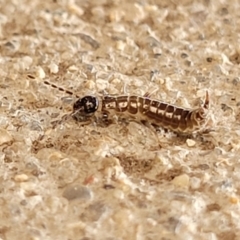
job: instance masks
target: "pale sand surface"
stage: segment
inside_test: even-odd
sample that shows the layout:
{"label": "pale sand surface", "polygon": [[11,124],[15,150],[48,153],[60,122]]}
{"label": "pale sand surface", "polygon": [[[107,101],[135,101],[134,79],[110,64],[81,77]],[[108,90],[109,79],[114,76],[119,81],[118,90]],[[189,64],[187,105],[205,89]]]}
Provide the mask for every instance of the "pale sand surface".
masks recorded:
{"label": "pale sand surface", "polygon": [[[112,1],[104,0],[74,1],[0,0],[0,17],[0,202],[0,239],[16,239],[103,240],[202,239],[206,240],[225,239],[240,239],[240,160],[240,96],[239,63],[240,1],[163,1],[157,0],[127,1]],[[141,96],[156,89],[153,97],[178,106],[190,108],[198,107],[208,89],[211,103],[208,126],[211,132],[191,137],[183,137],[161,129],[157,132],[141,123],[116,121],[107,128],[93,122],[83,126],[72,119],[52,127],[52,122],[57,121],[70,112],[75,98],[44,84],[44,79],[72,91],[81,96],[88,94],[121,94],[125,91]]]}

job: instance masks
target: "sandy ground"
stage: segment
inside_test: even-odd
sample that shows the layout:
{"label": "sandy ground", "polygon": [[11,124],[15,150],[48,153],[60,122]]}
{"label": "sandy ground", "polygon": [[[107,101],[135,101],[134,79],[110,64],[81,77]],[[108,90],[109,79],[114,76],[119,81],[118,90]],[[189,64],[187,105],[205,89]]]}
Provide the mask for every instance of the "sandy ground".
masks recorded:
{"label": "sandy ground", "polygon": [[[240,239],[240,160],[240,101],[239,58],[240,6],[238,0],[222,1],[211,0],[193,1],[172,1],[148,0],[136,1],[120,0],[112,1],[108,0],[74,1],[1,0],[0,17],[0,177],[0,239],[16,239],[103,240],[202,239]],[[113,125],[105,126],[95,122],[84,125],[71,119],[52,125],[71,112],[75,97],[46,85],[44,80],[82,96],[92,94],[101,99],[102,93],[119,95],[124,93],[142,96],[147,92],[157,90],[152,97],[180,107],[195,108],[203,101],[207,89],[210,95],[210,107],[206,129],[210,131],[192,136],[179,136],[174,133],[160,129],[156,131],[149,126],[135,121],[114,119]]]}

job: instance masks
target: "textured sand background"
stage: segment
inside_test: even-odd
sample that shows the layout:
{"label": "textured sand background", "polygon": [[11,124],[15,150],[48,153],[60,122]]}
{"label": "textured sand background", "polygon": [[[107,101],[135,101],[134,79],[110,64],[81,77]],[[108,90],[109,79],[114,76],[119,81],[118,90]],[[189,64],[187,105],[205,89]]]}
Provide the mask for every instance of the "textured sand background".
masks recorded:
{"label": "textured sand background", "polygon": [[[222,1],[207,0],[197,1],[142,0],[136,1],[84,0],[74,1],[0,0],[0,210],[0,239],[11,239],[108,240],[135,239],[139,240],[202,239],[240,239],[240,158],[240,97],[239,62],[240,5],[238,0]],[[200,134],[194,138],[181,137],[161,129],[157,132],[139,122],[117,122],[107,127],[92,123],[84,126],[71,119],[53,128],[52,123],[71,111],[75,98],[44,84],[44,79],[81,95],[106,93],[111,94],[122,94],[125,88],[128,93],[142,95],[157,88],[154,98],[184,107],[197,107],[204,98],[206,89],[210,92],[211,106],[209,113],[209,126],[213,131],[207,134]]]}

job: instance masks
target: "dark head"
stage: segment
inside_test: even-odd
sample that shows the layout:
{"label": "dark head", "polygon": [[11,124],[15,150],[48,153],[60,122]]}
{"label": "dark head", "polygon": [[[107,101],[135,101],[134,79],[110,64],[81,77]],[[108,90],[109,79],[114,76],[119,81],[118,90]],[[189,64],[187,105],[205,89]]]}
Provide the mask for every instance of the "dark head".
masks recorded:
{"label": "dark head", "polygon": [[78,119],[84,119],[91,116],[97,111],[99,104],[98,100],[96,97],[92,96],[86,96],[84,97],[79,99],[74,103],[73,108],[73,117],[77,118]]}

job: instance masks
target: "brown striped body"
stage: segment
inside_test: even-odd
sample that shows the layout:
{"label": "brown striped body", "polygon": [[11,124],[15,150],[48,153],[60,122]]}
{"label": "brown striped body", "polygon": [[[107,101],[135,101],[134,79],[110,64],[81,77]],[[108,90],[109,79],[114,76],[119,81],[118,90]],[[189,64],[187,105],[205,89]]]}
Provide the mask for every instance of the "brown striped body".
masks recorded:
{"label": "brown striped body", "polygon": [[175,132],[184,133],[191,133],[200,130],[204,125],[206,121],[206,116],[209,103],[208,94],[206,96],[205,104],[201,107],[197,109],[192,110],[178,107],[147,97],[135,96],[134,95],[130,96],[104,96],[102,99],[102,111],[108,113],[112,114],[123,115],[127,117],[132,117],[138,120],[143,120],[147,121],[152,124],[171,130]]}
{"label": "brown striped body", "polygon": [[105,118],[111,114],[116,115],[120,115],[133,118],[139,121],[147,121],[151,124],[180,133],[189,134],[203,129],[207,121],[207,116],[209,105],[209,96],[207,90],[204,103],[202,106],[196,109],[187,109],[168,104],[155,99],[151,99],[147,93],[145,96],[127,95],[114,96],[108,95],[98,98],[95,96],[85,96],[81,98],[72,92],[47,81],[44,81],[45,84],[71,95],[75,95],[78,99],[73,106],[73,113],[70,115],[79,121],[87,121],[99,110],[103,113]]}

